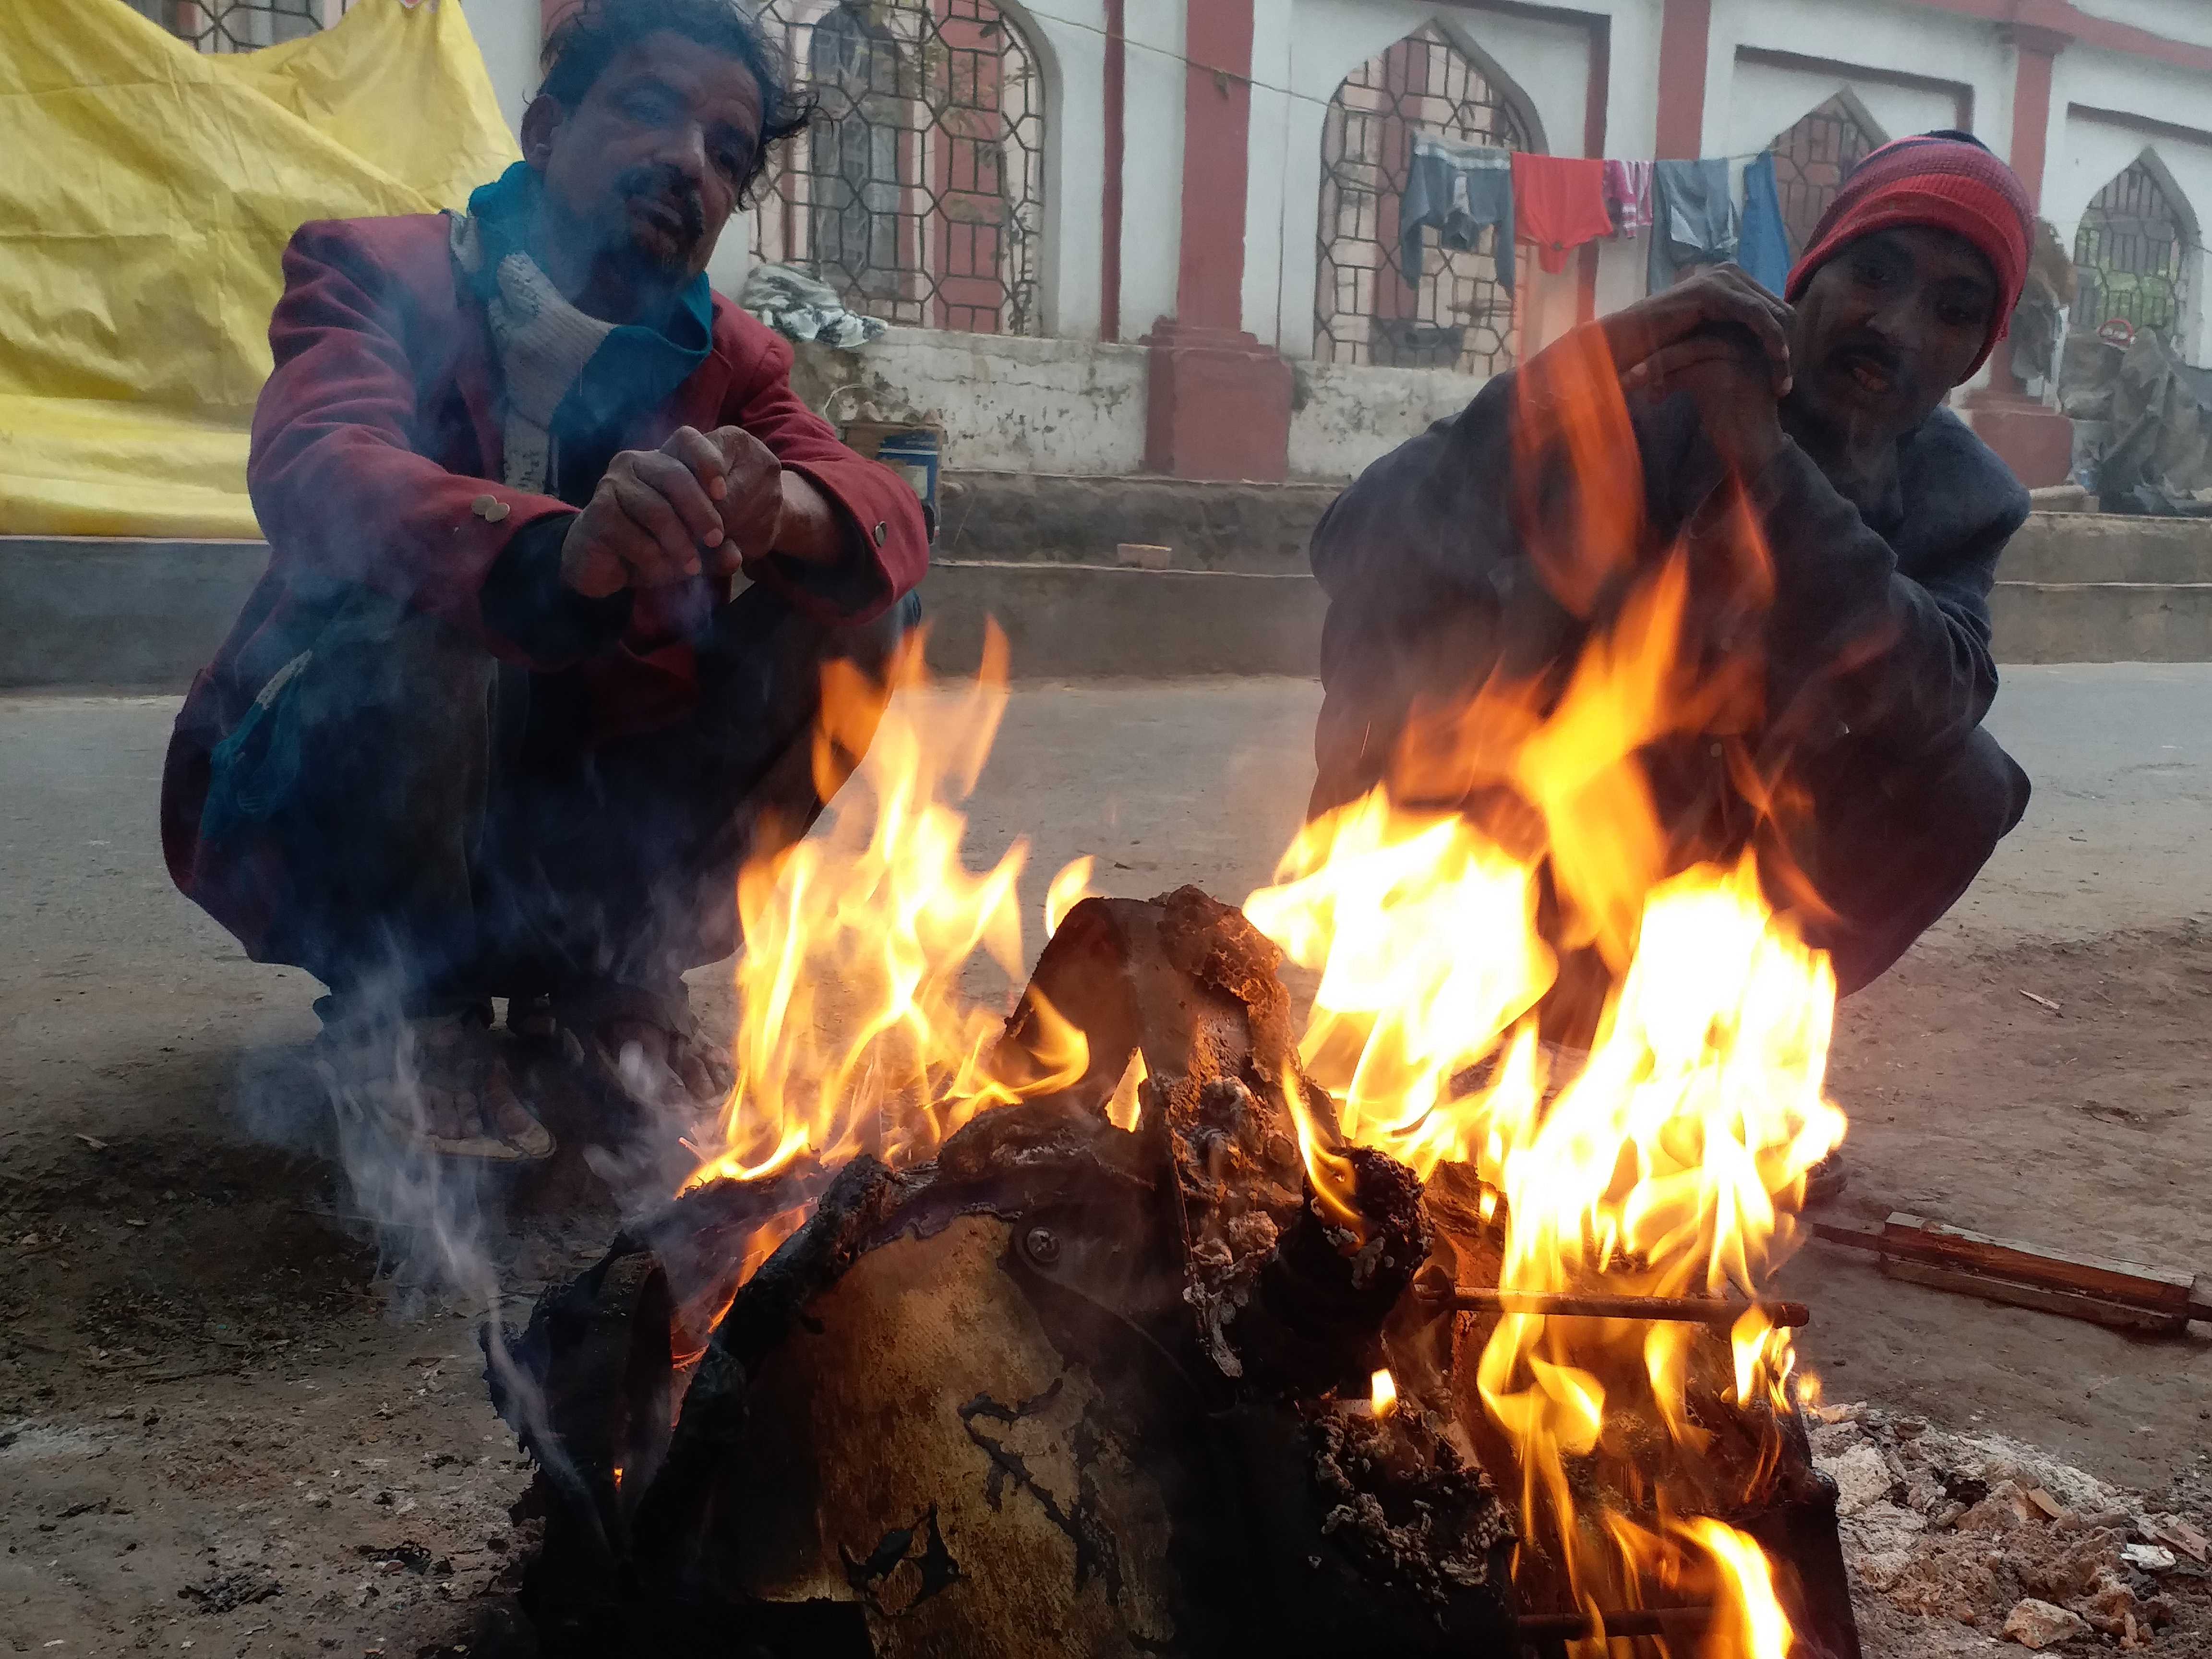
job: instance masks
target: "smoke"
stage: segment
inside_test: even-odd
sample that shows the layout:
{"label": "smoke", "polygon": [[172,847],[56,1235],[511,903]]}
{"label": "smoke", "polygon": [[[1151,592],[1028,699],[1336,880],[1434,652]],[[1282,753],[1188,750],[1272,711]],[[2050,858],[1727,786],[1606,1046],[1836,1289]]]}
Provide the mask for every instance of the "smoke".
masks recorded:
{"label": "smoke", "polygon": [[[617,1225],[661,1209],[696,1163],[694,1145],[712,1127],[712,1103],[702,1105],[668,1070],[632,1044],[616,1055],[585,1054],[570,1035],[536,1047],[483,1031],[475,1040],[503,1044],[516,1092],[533,1111],[559,1121],[563,1145],[550,1159],[505,1162],[451,1155],[434,1132],[452,1129],[440,1091],[456,1080],[425,1019],[410,1016],[403,989],[408,977],[395,961],[374,980],[353,988],[309,1052],[258,1055],[243,1073],[236,1103],[242,1127],[255,1138],[313,1158],[332,1167],[339,1189],[337,1221],[374,1247],[392,1318],[404,1322],[458,1314],[474,1326],[501,1413],[556,1480],[574,1486],[542,1388],[517,1347],[532,1300],[547,1285],[568,1279],[582,1255],[597,1254]],[[562,1078],[568,1110],[546,1111],[532,1085]]]}

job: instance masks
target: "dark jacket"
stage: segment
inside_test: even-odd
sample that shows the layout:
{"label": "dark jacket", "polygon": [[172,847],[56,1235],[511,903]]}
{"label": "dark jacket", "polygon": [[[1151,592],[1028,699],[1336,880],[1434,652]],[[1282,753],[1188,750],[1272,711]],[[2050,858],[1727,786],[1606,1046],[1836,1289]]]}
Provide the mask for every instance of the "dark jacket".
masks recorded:
{"label": "dark jacket", "polygon": [[[691,642],[699,616],[730,597],[731,581],[690,583],[583,605],[598,622],[580,626],[515,594],[549,583],[511,580],[526,565],[549,574],[575,505],[502,484],[498,366],[483,304],[457,279],[441,215],[305,224],[284,254],[285,289],[270,325],[276,366],[256,407],[247,481],[257,515],[271,546],[269,567],[213,662],[194,680],[177,722],[162,778],[161,837],[173,878],[253,947],[258,928],[232,871],[205,868],[248,855],[209,848],[200,835],[214,753],[279,669],[313,645],[350,589],[366,587],[449,623],[498,659],[570,680],[597,732],[647,731],[680,718],[697,700]],[[707,360],[624,437],[631,447],[655,447],[678,427],[741,426],[823,490],[844,518],[854,568],[825,583],[797,570],[763,574],[799,606],[831,623],[867,621],[918,584],[928,564],[927,535],[916,495],[894,472],[854,453],[791,389],[792,348],[717,294]],[[508,510],[495,518],[478,509],[487,498]]]}
{"label": "dark jacket", "polygon": [[[1791,444],[1743,493],[1770,550],[1775,592],[1765,618],[1768,711],[1788,714],[1801,732],[1850,734],[1907,761],[1958,744],[1983,720],[1996,690],[1988,603],[2000,552],[2029,512],[2028,495],[2008,468],[1954,413],[1942,408],[1899,443],[1899,482],[1887,500],[1860,507],[1844,498],[1808,457]],[[1330,600],[1322,660],[1327,696],[1316,738],[1316,811],[1363,793],[1382,777],[1410,707],[1423,697],[1448,701],[1471,694],[1498,664],[1523,673],[1572,658],[1584,626],[1543,591],[1516,518],[1515,374],[1495,376],[1467,409],[1375,462],[1328,509],[1312,538],[1312,566]],[[1656,560],[1685,532],[1694,547],[1699,516],[1723,486],[1724,469],[1685,396],[1656,405],[1630,404],[1644,488],[1646,557]]]}

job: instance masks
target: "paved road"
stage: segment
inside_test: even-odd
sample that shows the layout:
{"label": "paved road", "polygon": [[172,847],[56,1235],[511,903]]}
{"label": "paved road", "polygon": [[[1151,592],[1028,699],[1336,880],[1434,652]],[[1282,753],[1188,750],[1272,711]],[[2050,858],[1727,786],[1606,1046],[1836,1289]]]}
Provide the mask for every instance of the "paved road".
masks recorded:
{"label": "paved road", "polygon": [[[2037,781],[2034,805],[1968,899],[1881,993],[1848,1011],[1838,1073],[1864,1125],[1865,1204],[1920,1194],[1960,1223],[2072,1241],[2103,1227],[2211,1265],[2212,1112],[2179,1080],[2207,1071],[2197,1014],[2206,981],[2175,969],[2142,995],[2167,998],[2163,1072],[2128,1071],[2137,1012],[2111,1009],[2100,1050],[2087,1027],[2069,1028],[2019,1088],[2046,1087],[2048,1142],[2014,1149],[2003,1110],[1960,1117],[1978,1053],[2013,1042],[2004,1020],[2043,1018],[1988,962],[2066,975],[2074,945],[2130,935],[2135,985],[2165,960],[2154,934],[2212,909],[2212,665],[2010,668],[1992,725]],[[219,1134],[240,1053],[309,1036],[312,982],[295,971],[258,966],[169,886],[155,841],[155,796],[173,699],[24,696],[0,700],[0,1164],[73,1133]],[[1144,896],[1193,880],[1232,902],[1264,879],[1297,821],[1312,771],[1308,746],[1318,690],[1307,681],[1259,679],[1020,688],[974,802],[970,862],[980,864],[1018,833],[1034,837],[1024,910],[1036,915],[1045,880],[1067,858],[1095,853],[1106,890]],[[2205,1442],[2212,1401],[2212,1342],[2153,1349],[2048,1320],[1883,1285],[1865,1273],[1832,1304],[1848,1323],[1820,1334],[1815,1346],[1856,1363],[1850,1385],[1925,1401],[1952,1387],[2019,1417],[2021,1431],[2137,1480],[2155,1474],[2146,1450]],[[1953,1070],[1913,1095],[1914,1044],[1948,1042]],[[2067,1161],[2065,1200],[2005,1170],[2039,1156]],[[2042,1406],[2094,1370],[2101,1406]]]}
{"label": "paved road", "polygon": [[[0,1086],[66,1118],[94,1106],[109,1058],[152,1059],[197,1078],[217,1053],[309,1035],[313,983],[301,973],[249,963],[230,938],[173,891],[162,868],[154,830],[160,763],[175,702],[167,697],[0,697]],[[1319,691],[1310,681],[1256,678],[1026,686],[1016,690],[973,804],[969,846],[978,865],[1020,835],[1034,842],[1024,884],[1024,915],[1038,915],[1045,880],[1067,859],[1094,854],[1104,890],[1145,896],[1192,880],[1233,902],[1265,879],[1297,823],[1311,776],[1309,740]],[[2108,665],[2010,668],[1991,725],[2036,779],[2030,814],[1959,909],[1923,945],[1932,951],[2029,938],[2087,938],[2212,911],[2212,665]]]}

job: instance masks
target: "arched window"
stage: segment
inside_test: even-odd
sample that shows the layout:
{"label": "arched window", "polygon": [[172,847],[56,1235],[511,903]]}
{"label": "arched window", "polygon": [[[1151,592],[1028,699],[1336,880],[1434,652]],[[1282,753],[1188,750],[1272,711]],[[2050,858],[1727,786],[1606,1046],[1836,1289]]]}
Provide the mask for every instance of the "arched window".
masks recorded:
{"label": "arched window", "polygon": [[762,188],[752,234],[755,258],[807,268],[841,292],[852,309],[906,325],[981,332],[1038,333],[1043,196],[1043,83],[1037,54],[994,0],[848,0],[826,10],[801,0],[769,0],[762,15],[782,31],[791,62],[802,68],[819,108],[808,132],[775,162]]}
{"label": "arched window", "polygon": [[206,52],[236,52],[301,38],[337,21],[350,0],[128,0],[134,9]]}
{"label": "arched window", "polygon": [[919,76],[890,31],[867,21],[854,9],[842,6],[824,17],[812,30],[807,71],[819,103],[809,135],[809,195],[815,205],[812,253],[819,275],[842,292],[893,301],[901,295],[900,216],[917,169],[905,116],[920,100]]}
{"label": "arched window", "polygon": [[1834,198],[1844,178],[1881,142],[1840,94],[1822,104],[1772,140],[1778,191],[1793,257],[1802,253],[1819,221]]}
{"label": "arched window", "polygon": [[1407,185],[1413,137],[1417,131],[1509,149],[1531,149],[1531,135],[1516,109],[1432,23],[1402,40],[1344,79],[1331,100],[1323,125],[1315,356],[1323,362],[1449,368],[1486,375],[1511,365],[1513,300],[1497,281],[1494,239],[1511,228],[1484,230],[1472,252],[1440,250],[1433,229],[1424,230],[1425,252],[1418,283],[1407,282],[1400,251],[1399,205]]}
{"label": "arched window", "polygon": [[2124,320],[2136,331],[2157,333],[2177,345],[2187,300],[2185,253],[2191,240],[2185,209],[2170,196],[2156,171],[2140,159],[2107,184],[2091,202],[2081,222],[2074,251],[2080,287],[2071,315],[2075,332],[2089,332],[2112,319]]}

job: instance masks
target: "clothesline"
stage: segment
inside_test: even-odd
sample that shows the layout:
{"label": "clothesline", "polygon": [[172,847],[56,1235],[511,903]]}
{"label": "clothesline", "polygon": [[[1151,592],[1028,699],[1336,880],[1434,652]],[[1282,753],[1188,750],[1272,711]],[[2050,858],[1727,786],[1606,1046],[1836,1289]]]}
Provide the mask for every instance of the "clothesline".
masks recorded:
{"label": "clothesline", "polygon": [[[1326,109],[1334,104],[1334,97],[1324,98],[1246,75],[1239,76],[1208,64],[1198,64],[1183,54],[1131,38],[1126,33],[1120,38],[1125,48],[1139,51],[1188,68],[1194,66],[1239,80],[1255,91],[1267,91],[1290,100]],[[1023,8],[1028,16],[1109,40],[1115,38],[1102,27],[1027,4]],[[1768,151],[1764,150],[1696,159],[1726,161],[1731,164],[1752,161]],[[1644,161],[1653,158],[1607,156],[1595,159]]]}
{"label": "clothesline", "polygon": [[1495,281],[1510,295],[1517,279],[1516,240],[1532,244],[1547,274],[1559,273],[1573,251],[1604,238],[1648,236],[1647,278],[1651,292],[1666,289],[1688,268],[1735,260],[1770,291],[1783,293],[1793,261],[1771,152],[1761,155],[1741,175],[1740,209],[1738,181],[1724,159],[1634,162],[1510,152],[1495,146],[1446,143],[1425,135],[1415,139],[1399,208],[1399,276],[1417,288],[1425,273],[1427,246],[1431,234],[1439,251],[1474,252],[1484,230],[1497,228],[1492,252]]}

